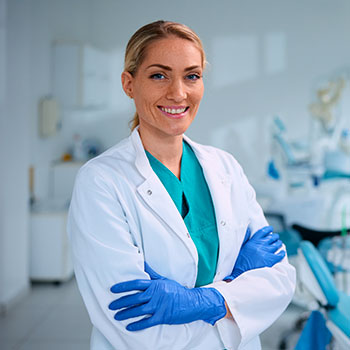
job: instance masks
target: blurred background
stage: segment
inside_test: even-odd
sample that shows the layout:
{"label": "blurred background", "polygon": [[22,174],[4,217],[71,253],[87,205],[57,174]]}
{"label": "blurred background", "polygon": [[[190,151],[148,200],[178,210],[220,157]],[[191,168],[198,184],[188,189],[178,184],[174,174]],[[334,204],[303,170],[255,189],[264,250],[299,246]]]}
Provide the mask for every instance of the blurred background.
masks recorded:
{"label": "blurred background", "polygon": [[[238,159],[256,190],[258,199],[267,215],[280,226],[280,231],[287,230],[295,224],[314,231],[342,232],[344,237],[350,224],[350,49],[347,42],[350,32],[350,2],[346,0],[308,0],[304,1],[252,0],[193,1],[79,0],[0,0],[0,308],[0,349],[61,349],[60,342],[68,349],[88,348],[89,324],[86,312],[79,308],[80,315],[86,320],[78,338],[71,343],[59,338],[41,338],[43,331],[31,338],[57,300],[73,311],[81,301],[76,291],[65,228],[67,210],[76,172],[83,163],[130,134],[128,123],[134,113],[132,102],[123,93],[120,84],[125,46],[131,35],[142,25],[160,19],[183,22],[196,31],[204,43],[208,64],[205,74],[205,94],[195,121],[187,133],[195,141],[220,147],[230,152]],[[11,324],[18,325],[18,319],[22,319],[23,332],[13,331]],[[49,303],[40,302],[46,292],[54,296]],[[350,280],[337,288],[350,292]],[[68,327],[78,335],[79,323]],[[78,298],[72,305],[64,298]],[[291,256],[296,253],[296,246],[290,246]],[[24,308],[17,306],[32,297]],[[42,282],[61,284],[56,288]],[[65,323],[63,314],[58,327]]]}

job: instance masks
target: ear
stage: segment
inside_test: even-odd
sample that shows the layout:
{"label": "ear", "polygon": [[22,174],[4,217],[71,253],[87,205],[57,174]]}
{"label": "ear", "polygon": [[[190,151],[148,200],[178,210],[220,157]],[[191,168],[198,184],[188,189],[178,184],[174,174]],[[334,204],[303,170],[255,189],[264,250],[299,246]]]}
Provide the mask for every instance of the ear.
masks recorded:
{"label": "ear", "polygon": [[133,79],[134,79],[131,73],[124,71],[121,75],[121,80],[123,89],[127,96],[128,96],[131,98],[133,98]]}

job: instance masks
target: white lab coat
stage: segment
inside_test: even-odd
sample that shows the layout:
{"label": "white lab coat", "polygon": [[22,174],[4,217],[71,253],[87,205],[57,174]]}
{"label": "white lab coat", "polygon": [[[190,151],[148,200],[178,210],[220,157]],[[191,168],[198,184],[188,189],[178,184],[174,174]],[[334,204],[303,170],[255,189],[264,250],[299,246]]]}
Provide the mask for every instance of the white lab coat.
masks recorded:
{"label": "white lab coat", "polygon": [[144,260],[159,274],[192,288],[196,281],[198,257],[196,249],[182,218],[171,198],[150,166],[136,128],[129,137],[84,165],[79,172],[75,184],[68,220],[68,233],[70,238],[77,282],[93,325],[91,344],[93,350],[168,349],[185,350],[194,349],[216,350],[225,349],[256,350],[261,348],[258,335],[271,325],[283,312],[291,300],[295,285],[295,271],[286,259],[272,267],[250,270],[228,284],[221,280],[232,271],[248,226],[254,232],[267,224],[262,211],[255,198],[255,194],[236,160],[228,153],[209,146],[200,145],[184,137],[194,151],[201,165],[212,196],[215,210],[220,244],[216,276],[213,283],[207,286],[216,288],[224,297],[235,320],[223,318],[213,326],[203,321],[180,325],[161,325],[137,332],[126,331],[125,326],[136,319],[121,321],[114,320],[114,312],[108,309],[108,304],[118,296],[108,290],[114,284],[123,281],[149,277],[144,271]]}

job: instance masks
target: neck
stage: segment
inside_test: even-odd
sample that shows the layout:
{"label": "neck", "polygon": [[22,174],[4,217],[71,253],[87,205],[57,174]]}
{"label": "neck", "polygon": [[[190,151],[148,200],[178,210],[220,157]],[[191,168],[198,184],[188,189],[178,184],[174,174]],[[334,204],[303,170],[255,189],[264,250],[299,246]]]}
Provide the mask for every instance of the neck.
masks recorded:
{"label": "neck", "polygon": [[148,138],[147,132],[139,127],[139,132],[142,143],[145,149],[150,153],[156,158],[179,178],[181,173],[181,167],[182,147],[183,135],[170,136],[166,135],[155,138],[153,136]]}

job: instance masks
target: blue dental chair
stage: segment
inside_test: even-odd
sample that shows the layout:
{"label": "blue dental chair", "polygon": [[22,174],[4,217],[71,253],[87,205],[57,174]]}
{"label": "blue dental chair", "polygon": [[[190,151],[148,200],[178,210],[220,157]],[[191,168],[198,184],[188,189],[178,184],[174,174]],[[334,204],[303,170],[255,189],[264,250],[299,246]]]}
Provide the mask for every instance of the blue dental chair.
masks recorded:
{"label": "blue dental chair", "polygon": [[285,219],[283,215],[279,213],[269,212],[264,212],[265,216],[270,225],[274,228],[274,232],[279,233],[280,239],[285,245],[287,252],[288,257],[290,258],[297,255],[297,250],[300,243],[303,239],[301,235],[298,231],[293,228],[287,226]]}
{"label": "blue dental chair", "polygon": [[336,236],[340,236],[342,231],[340,230],[317,230],[309,228],[308,227],[297,224],[293,224],[292,229],[298,232],[304,241],[309,241],[318,247],[318,244],[323,240],[327,238],[335,237]]}
{"label": "blue dental chair", "polygon": [[298,250],[298,266],[297,270],[298,276],[298,280],[302,287],[306,289],[314,299],[314,307],[318,305],[318,309],[322,311],[326,319],[326,326],[332,334],[337,349],[350,350],[350,296],[337,290],[331,273],[320,253],[310,241],[302,241]]}

